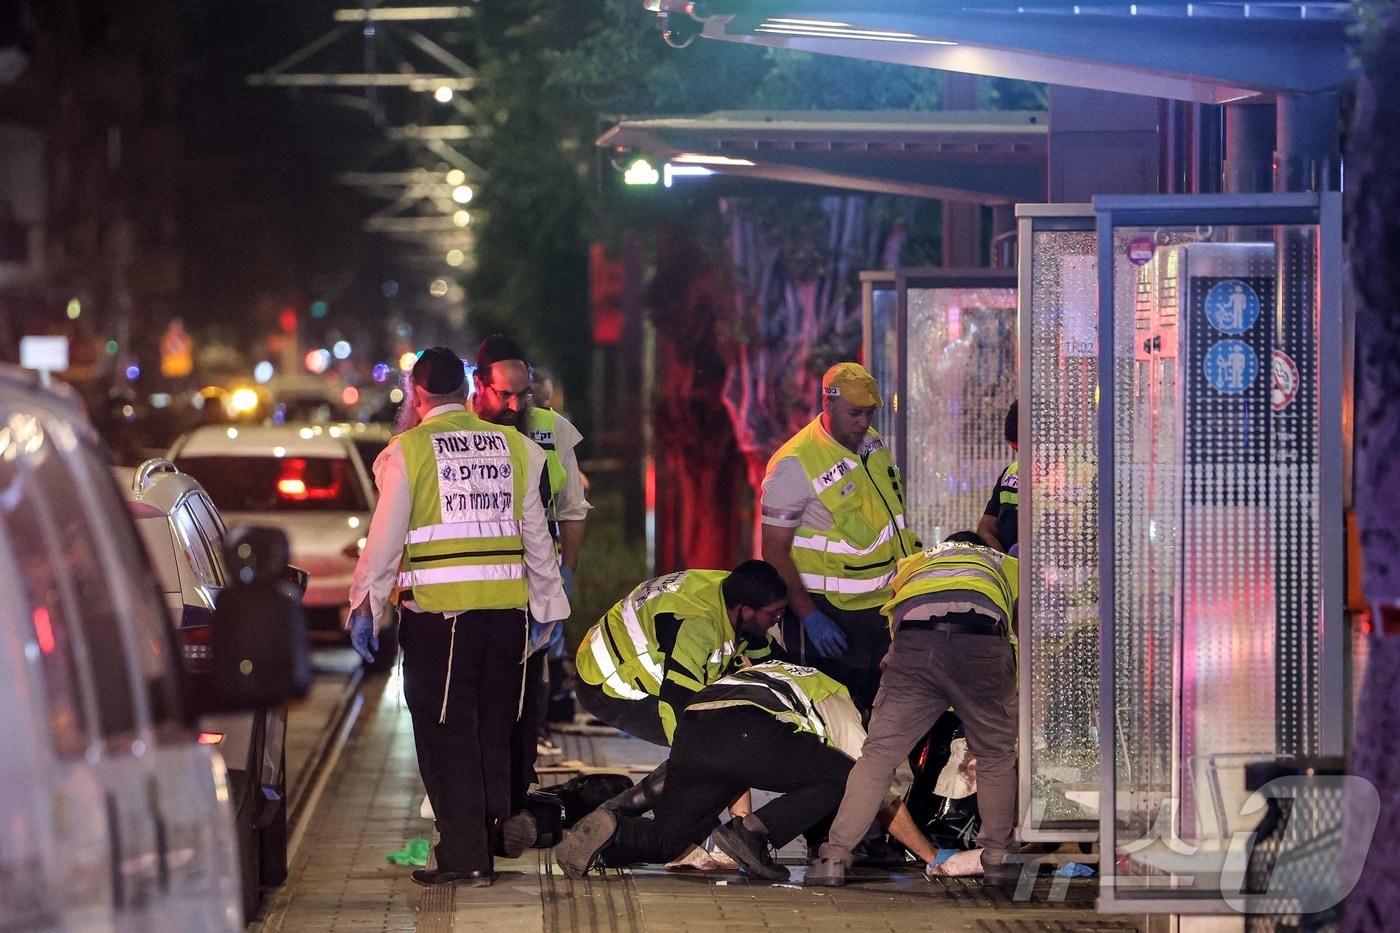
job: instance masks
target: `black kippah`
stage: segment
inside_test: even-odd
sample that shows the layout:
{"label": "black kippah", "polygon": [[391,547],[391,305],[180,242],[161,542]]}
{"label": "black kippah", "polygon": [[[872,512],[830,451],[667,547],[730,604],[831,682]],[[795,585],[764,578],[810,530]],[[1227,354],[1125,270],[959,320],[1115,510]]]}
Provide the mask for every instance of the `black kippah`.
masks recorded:
{"label": "black kippah", "polygon": [[446,395],[460,390],[465,382],[465,367],[461,358],[455,352],[445,347],[438,346],[425,349],[412,368],[412,382],[432,395]]}

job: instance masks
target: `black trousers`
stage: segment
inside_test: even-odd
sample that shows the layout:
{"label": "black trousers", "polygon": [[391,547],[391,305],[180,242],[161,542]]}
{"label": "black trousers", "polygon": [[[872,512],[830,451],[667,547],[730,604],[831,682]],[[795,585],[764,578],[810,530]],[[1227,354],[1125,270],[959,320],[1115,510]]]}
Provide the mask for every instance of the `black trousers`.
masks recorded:
{"label": "black trousers", "polygon": [[669,747],[659,713],[659,704],[657,698],[649,696],[645,699],[631,700],[618,699],[605,693],[602,687],[580,681],[576,684],[575,693],[580,705],[591,715],[601,721],[630,735],[663,747]]}
{"label": "black trousers", "polygon": [[527,621],[524,610],[474,610],[457,615],[455,624],[440,614],[401,610],[399,638],[403,654],[404,697],[412,718],[420,772],[434,811],[440,838],[436,851],[438,868],[451,871],[491,870],[501,822],[511,814],[511,735],[519,704]]}
{"label": "black trousers", "polygon": [[547,651],[538,651],[525,662],[524,691],[520,715],[513,728],[511,739],[511,812],[516,813],[523,811],[530,786],[537,778],[535,767],[538,743],[544,723],[549,696],[546,669]]}
{"label": "black trousers", "polygon": [[858,710],[867,721],[880,685],[881,663],[891,644],[891,640],[886,619],[881,615],[878,607],[855,611],[840,610],[819,594],[812,594],[817,607],[834,621],[846,636],[847,646],[838,658],[827,658],[820,655],[812,644],[803,637],[799,620],[789,618],[783,622],[784,645],[787,656],[797,663],[813,667],[846,686]]}
{"label": "black trousers", "polygon": [[839,806],[853,761],[809,733],[801,733],[767,713],[747,705],[716,710],[691,712],[683,715],[675,733],[664,789],[653,818],[619,817],[617,834],[604,854],[610,863],[665,862],[681,854],[688,846],[701,842],[716,827],[718,815],[743,791],[753,788],[783,793],[756,811],[775,847],[781,847],[833,812]]}

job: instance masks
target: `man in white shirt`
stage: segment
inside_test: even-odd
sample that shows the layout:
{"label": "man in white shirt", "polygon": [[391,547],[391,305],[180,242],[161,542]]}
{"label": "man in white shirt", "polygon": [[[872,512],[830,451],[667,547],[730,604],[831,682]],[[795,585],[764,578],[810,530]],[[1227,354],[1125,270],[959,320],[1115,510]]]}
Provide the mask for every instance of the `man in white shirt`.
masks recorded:
{"label": "man in white shirt", "polygon": [[397,602],[405,700],[412,716],[420,770],[438,827],[437,868],[414,871],[412,880],[425,886],[490,884],[503,821],[510,815],[510,733],[517,714],[527,644],[547,641],[550,627],[570,614],[545,513],[545,455],[538,445],[515,432],[487,423],[464,408],[465,366],[452,350],[438,346],[423,351],[412,371],[411,401],[421,423],[393,439],[373,465],[379,496],[350,592],[352,645],[369,661],[378,646],[377,633],[389,625]]}

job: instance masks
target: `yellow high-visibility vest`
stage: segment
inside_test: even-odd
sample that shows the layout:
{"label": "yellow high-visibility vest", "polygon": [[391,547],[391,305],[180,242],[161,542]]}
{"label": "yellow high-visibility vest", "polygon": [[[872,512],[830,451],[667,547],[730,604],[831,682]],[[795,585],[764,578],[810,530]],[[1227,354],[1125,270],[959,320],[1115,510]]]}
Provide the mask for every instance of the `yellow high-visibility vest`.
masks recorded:
{"label": "yellow high-visibility vest", "polygon": [[490,424],[468,410],[436,415],[395,439],[402,447],[412,500],[409,530],[398,580],[400,590],[409,590],[420,609],[436,612],[520,608],[528,604],[522,529],[523,504],[527,488],[528,457],[523,437],[513,429]]}
{"label": "yellow high-visibility vest", "polygon": [[811,593],[819,593],[839,609],[858,610],[880,606],[889,599],[897,560],[919,549],[915,533],[906,528],[899,473],[877,432],[869,430],[866,452],[857,456],[830,437],[821,425],[819,416],[780,448],[767,465],[770,474],[785,457],[796,456],[811,483],[812,492],[833,515],[834,527],[822,530],[801,526],[797,527],[791,552],[805,588]]}

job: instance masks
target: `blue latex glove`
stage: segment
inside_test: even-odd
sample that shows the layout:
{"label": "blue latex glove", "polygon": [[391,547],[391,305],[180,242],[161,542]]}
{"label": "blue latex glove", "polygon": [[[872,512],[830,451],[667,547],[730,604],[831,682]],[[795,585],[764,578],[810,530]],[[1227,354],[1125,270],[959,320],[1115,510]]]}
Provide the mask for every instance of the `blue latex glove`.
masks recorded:
{"label": "blue latex glove", "polygon": [[572,601],[574,589],[575,570],[571,568],[561,566],[560,572],[564,591],[567,597]]}
{"label": "blue latex glove", "polygon": [[529,654],[533,654],[545,647],[549,642],[555,629],[562,629],[562,625],[548,622],[542,622],[532,619],[529,623]]}
{"label": "blue latex glove", "polygon": [[820,610],[815,610],[800,620],[807,639],[812,643],[819,655],[825,658],[834,658],[847,647],[847,638],[836,623]]}
{"label": "blue latex glove", "polygon": [[352,646],[356,652],[365,662],[369,663],[375,661],[375,656],[373,652],[378,650],[379,642],[374,626],[374,621],[371,615],[356,615],[351,616],[349,623],[349,629]]}

